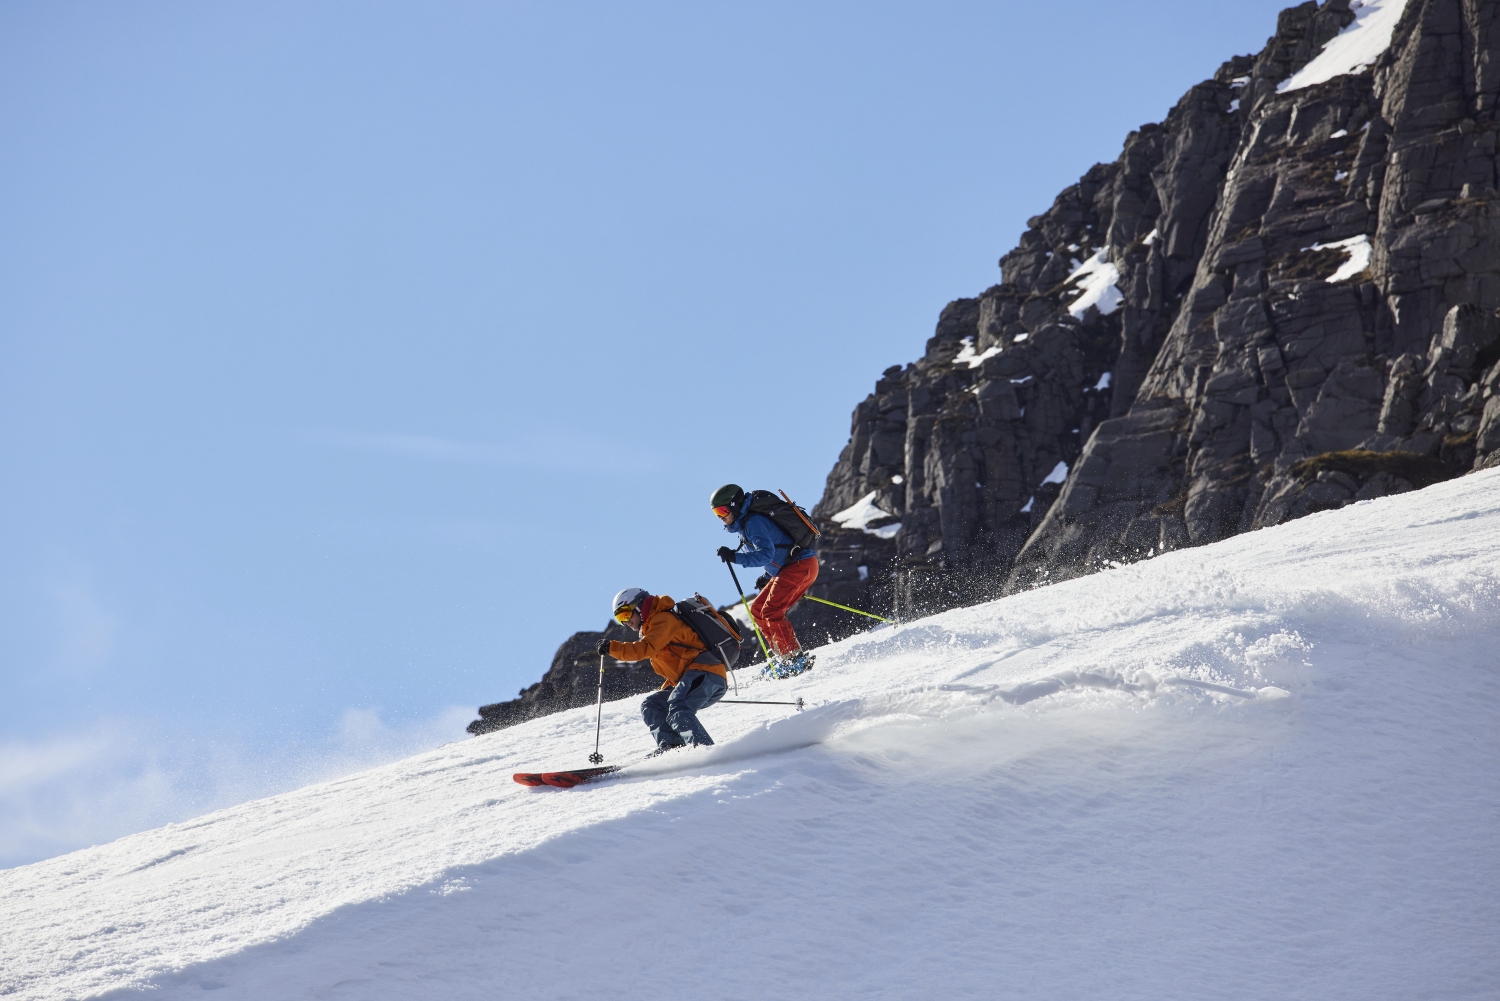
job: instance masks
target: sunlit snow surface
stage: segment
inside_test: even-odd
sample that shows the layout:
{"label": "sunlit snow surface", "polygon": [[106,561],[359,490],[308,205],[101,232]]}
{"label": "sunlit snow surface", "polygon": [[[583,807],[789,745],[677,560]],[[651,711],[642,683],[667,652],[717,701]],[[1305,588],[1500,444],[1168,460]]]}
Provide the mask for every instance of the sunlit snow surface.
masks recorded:
{"label": "sunlit snow surface", "polygon": [[1338,76],[1362,70],[1372,64],[1390,45],[1394,28],[1406,5],[1407,0],[1355,0],[1349,5],[1357,18],[1325,45],[1321,53],[1300,70],[1277,86],[1278,93],[1294,90],[1325,82]]}
{"label": "sunlit snow surface", "polygon": [[[0,994],[14,998],[131,997],[243,999],[740,998],[1342,999],[1491,997],[1500,978],[1500,712],[1500,471],[1491,471],[825,646],[812,673],[787,682],[741,680],[740,698],[807,699],[809,710],[721,705],[703,713],[720,746],[668,756],[591,787],[531,791],[510,781],[513,770],[582,765],[595,737],[592,707],[559,714],[338,780],[0,874]],[[636,760],[649,746],[632,699],[605,706],[602,750],[611,763]]]}

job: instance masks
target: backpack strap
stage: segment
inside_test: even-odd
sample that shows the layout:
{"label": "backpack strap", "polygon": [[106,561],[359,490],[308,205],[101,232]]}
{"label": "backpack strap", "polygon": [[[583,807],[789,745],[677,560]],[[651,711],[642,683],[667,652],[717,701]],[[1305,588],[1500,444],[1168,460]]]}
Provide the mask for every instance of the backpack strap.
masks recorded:
{"label": "backpack strap", "polygon": [[817,527],[813,524],[798,505],[788,496],[784,490],[779,490],[780,495],[803,523],[812,533],[814,539],[818,538],[821,534]]}
{"label": "backpack strap", "polygon": [[735,641],[742,642],[744,637],[740,629],[718,611],[710,601],[700,594],[695,592],[695,597],[704,607],[730,634]]}

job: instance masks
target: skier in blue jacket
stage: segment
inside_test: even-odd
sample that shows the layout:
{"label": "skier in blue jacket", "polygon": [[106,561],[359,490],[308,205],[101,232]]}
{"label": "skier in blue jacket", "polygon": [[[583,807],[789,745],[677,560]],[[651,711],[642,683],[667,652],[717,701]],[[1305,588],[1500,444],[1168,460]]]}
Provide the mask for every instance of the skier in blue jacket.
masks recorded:
{"label": "skier in blue jacket", "polygon": [[748,513],[750,496],[736,484],[728,484],[715,491],[711,498],[712,508],[727,530],[741,535],[742,547],[737,551],[724,546],[717,551],[724,563],[750,567],[766,567],[766,572],[755,583],[760,592],[750,605],[750,611],[771,649],[773,661],[763,670],[769,677],[782,678],[794,676],[812,668],[814,659],[802,649],[785,614],[816,580],[819,567],[815,549],[797,549],[791,537],[767,515]]}

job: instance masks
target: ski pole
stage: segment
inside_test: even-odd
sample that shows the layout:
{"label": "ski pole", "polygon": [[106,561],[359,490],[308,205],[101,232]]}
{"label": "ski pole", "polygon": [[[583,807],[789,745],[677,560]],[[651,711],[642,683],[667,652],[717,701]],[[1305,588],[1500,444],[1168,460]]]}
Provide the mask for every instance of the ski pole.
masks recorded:
{"label": "ski pole", "polygon": [[767,663],[771,663],[771,659],[766,642],[750,610],[747,599],[737,577],[733,563],[726,563],[737,590],[742,600],[742,604],[758,639]]}
{"label": "ski pole", "polygon": [[837,608],[849,612],[877,619],[883,622],[895,624],[892,619],[887,618],[824,599],[809,595],[804,593],[803,598]]}
{"label": "ski pole", "polygon": [[599,675],[598,690],[596,698],[596,749],[589,757],[589,761],[596,765],[601,763],[604,759],[599,750],[600,732],[602,724],[602,686],[604,678],[605,662],[605,656],[601,654]]}
{"label": "ski pole", "polygon": [[800,696],[795,702],[785,701],[743,700],[720,700],[717,704],[762,704],[785,705],[792,705],[796,707],[799,712],[804,708],[804,701]]}

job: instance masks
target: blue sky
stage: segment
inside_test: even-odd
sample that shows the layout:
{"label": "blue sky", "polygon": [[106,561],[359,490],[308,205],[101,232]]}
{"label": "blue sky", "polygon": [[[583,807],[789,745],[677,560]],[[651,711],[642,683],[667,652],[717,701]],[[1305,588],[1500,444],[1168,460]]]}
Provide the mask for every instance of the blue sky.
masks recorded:
{"label": "blue sky", "polygon": [[0,639],[0,866],[23,863],[456,738],[475,708],[536,681],[567,634],[603,625],[608,597],[625,585],[727,599],[733,590],[712,552],[724,539],[705,499],[723,481],[786,490],[810,507],[848,435],[849,414],[885,367],[918,357],[943,304],[998,282],[997,259],[1054,196],[1231,55],[1260,49],[1280,3],[1179,0],[885,4],[257,3],[9,3],[0,9]]}

